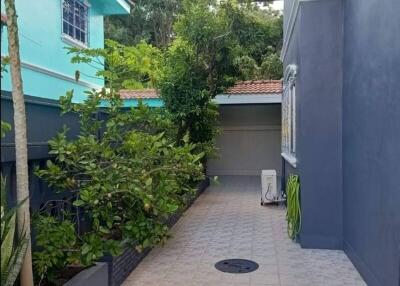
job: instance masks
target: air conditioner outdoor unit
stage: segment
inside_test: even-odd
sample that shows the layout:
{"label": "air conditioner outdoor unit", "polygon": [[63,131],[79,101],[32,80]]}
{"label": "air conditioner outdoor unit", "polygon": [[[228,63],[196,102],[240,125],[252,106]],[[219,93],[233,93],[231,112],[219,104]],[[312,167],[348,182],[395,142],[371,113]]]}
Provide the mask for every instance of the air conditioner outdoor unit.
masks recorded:
{"label": "air conditioner outdoor unit", "polygon": [[278,202],[281,201],[280,192],[278,191],[277,184],[277,179],[276,170],[262,170],[261,177],[261,184],[262,188],[261,195],[261,205]]}

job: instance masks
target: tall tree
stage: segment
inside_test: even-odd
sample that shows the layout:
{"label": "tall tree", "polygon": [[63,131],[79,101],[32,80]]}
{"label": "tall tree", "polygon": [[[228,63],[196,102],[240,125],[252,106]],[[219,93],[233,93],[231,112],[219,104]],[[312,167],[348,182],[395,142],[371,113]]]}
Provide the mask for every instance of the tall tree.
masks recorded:
{"label": "tall tree", "polygon": [[17,189],[17,199],[18,203],[23,202],[17,213],[18,230],[20,233],[25,232],[28,240],[27,252],[25,256],[21,271],[21,286],[33,286],[32,260],[31,255],[30,226],[29,196],[28,179],[28,164],[27,145],[26,116],[20,63],[19,44],[17,18],[15,4],[15,0],[5,0],[5,5],[7,17],[8,37],[8,47],[10,63],[10,67],[12,86],[12,94],[14,114],[15,148],[16,159]]}
{"label": "tall tree", "polygon": [[181,8],[181,4],[182,0],[136,0],[129,16],[114,16],[106,17],[105,22],[105,34],[106,38],[114,40],[126,45],[133,45],[139,43],[142,39],[153,45],[160,48],[164,48],[169,45],[173,38],[173,25],[178,14]]}
{"label": "tall tree", "polygon": [[189,134],[192,141],[203,147],[207,155],[214,153],[215,136],[218,132],[215,127],[218,116],[217,110],[210,100],[233,84],[238,79],[244,79],[281,78],[281,63],[276,54],[279,50],[281,45],[281,17],[269,10],[264,11],[251,1],[247,0],[240,3],[236,0],[219,1],[215,0],[182,0],[182,7],[174,25],[175,39],[166,51],[164,64],[158,84],[166,109],[170,111],[178,128],[178,140],[183,138],[184,134]]}

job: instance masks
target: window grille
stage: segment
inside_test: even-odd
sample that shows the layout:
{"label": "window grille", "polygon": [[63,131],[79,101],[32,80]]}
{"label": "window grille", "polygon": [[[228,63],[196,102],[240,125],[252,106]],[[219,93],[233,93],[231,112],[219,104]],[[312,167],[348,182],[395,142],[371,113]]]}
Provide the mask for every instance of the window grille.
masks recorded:
{"label": "window grille", "polygon": [[62,10],[63,14],[63,21],[62,30],[64,35],[87,46],[88,44],[88,5],[84,2],[80,0],[63,0]]}

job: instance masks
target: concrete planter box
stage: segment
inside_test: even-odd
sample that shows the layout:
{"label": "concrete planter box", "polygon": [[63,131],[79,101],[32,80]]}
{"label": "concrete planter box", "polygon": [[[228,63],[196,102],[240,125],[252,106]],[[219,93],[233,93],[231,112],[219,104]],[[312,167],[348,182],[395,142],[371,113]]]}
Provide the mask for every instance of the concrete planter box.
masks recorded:
{"label": "concrete planter box", "polygon": [[[108,286],[119,286],[139,264],[145,256],[149,253],[151,249],[144,249],[141,253],[137,252],[134,248],[129,248],[124,251],[120,256],[112,257],[114,256],[106,256],[100,261],[108,263]],[[210,182],[209,178],[207,178],[200,183],[199,183],[195,197],[190,200],[187,205],[187,209],[208,186],[209,186]],[[179,219],[182,215],[183,211],[171,215],[166,222],[168,227],[172,227]]]}
{"label": "concrete planter box", "polygon": [[103,263],[99,262],[101,263],[96,263],[95,265],[80,272],[76,275],[70,280],[66,283],[65,282],[64,286],[108,286],[108,267],[107,263]]}

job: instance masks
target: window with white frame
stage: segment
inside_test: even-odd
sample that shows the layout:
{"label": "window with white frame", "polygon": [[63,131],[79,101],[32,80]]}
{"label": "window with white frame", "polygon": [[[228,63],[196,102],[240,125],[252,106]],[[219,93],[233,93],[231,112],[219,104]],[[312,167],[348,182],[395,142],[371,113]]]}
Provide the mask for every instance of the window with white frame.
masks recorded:
{"label": "window with white frame", "polygon": [[80,0],[62,0],[62,30],[63,36],[84,45],[84,46],[88,46],[88,14],[89,6],[87,2]]}
{"label": "window with white frame", "polygon": [[284,87],[282,99],[282,156],[287,160],[294,165],[296,164],[296,81],[296,72],[297,68],[293,65],[289,65],[285,72],[284,83]]}

